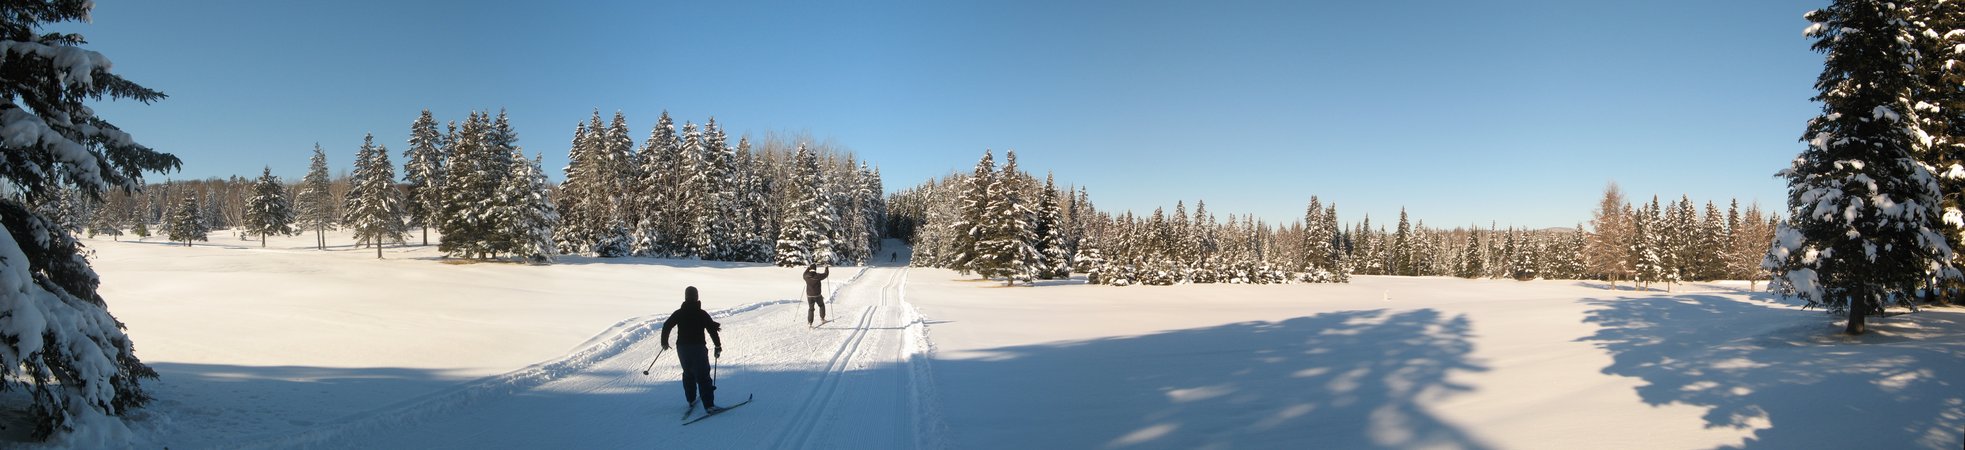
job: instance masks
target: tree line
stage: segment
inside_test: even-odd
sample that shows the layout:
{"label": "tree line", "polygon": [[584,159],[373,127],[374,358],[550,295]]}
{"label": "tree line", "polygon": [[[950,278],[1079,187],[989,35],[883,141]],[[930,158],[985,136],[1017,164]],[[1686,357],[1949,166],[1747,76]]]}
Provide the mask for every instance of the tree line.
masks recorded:
{"label": "tree line", "polygon": [[687,122],[678,131],[665,111],[646,141],[636,147],[622,113],[605,123],[598,112],[576,125],[564,183],[553,184],[543,175],[541,155],[526,157],[504,113],[473,112],[439,132],[438,121],[426,110],[413,121],[399,179],[388,149],[367,136],[355,155],[354,172],[330,177],[327,151],[316,144],[306,175],[296,183],[283,183],[266,168],[257,180],[240,177],[181,182],[89,200],[70,194],[39,203],[57,221],[89,234],[121,237],[125,229],[142,238],[161,230],[174,242],[204,241],[212,229],[237,229],[240,239],[314,233],[317,248],[326,249],[328,230],[349,229],[361,246],[400,245],[415,239],[428,246],[434,228],[440,251],[457,258],[505,258],[545,263],[557,255],[637,256],[773,263],[784,265],[859,263],[871,259],[881,246],[887,205],[878,170],[827,143],[790,144],[793,139],[769,135],[757,146],[744,136],[732,147],[713,117],[701,126]]}
{"label": "tree line", "polygon": [[1402,208],[1396,225],[1374,224],[1369,216],[1348,225],[1338,219],[1337,207],[1312,196],[1301,221],[1273,225],[1251,215],[1218,216],[1197,200],[1191,215],[1184,200],[1142,216],[1129,211],[1115,213],[1097,210],[1084,187],[1058,187],[1052,174],[1041,182],[1018,167],[1014,152],[1006,152],[1004,167],[997,169],[993,152],[986,151],[971,174],[953,173],[895,193],[889,200],[888,232],[913,244],[913,265],[945,268],[1011,283],[1068,278],[1076,271],[1093,284],[1130,285],[1136,284],[1346,282],[1351,275],[1450,276],[1467,278],[1592,279],[1643,286],[1724,279],[1757,280],[1766,273],[1758,267],[1778,221],[1755,206],[1729,202],[1724,213],[1710,200],[1700,209],[1687,195],[1674,202],[1628,203],[1613,182],[1588,227],[1546,229],[1479,227],[1434,228],[1411,220]]}

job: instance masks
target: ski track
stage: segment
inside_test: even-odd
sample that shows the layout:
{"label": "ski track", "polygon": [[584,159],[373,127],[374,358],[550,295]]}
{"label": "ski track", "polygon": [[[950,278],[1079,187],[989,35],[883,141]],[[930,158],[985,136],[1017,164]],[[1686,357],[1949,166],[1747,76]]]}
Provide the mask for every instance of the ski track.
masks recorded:
{"label": "ski track", "polygon": [[783,428],[773,443],[773,448],[808,448],[821,437],[817,435],[822,421],[837,419],[843,411],[835,399],[846,384],[843,380],[849,370],[854,369],[850,364],[869,335],[876,316],[889,306],[890,298],[888,294],[901,279],[905,270],[897,270],[880,286],[875,304],[862,306],[859,320],[847,338],[842,341],[830,360],[817,385],[793,417],[794,422]]}
{"label": "ski track", "polygon": [[[350,415],[326,425],[295,433],[287,432],[243,440],[232,448],[285,448],[339,446],[349,440],[414,425],[442,415],[521,393],[584,371],[606,360],[623,357],[640,357],[626,351],[651,337],[659,337],[661,325],[670,314],[656,314],[618,322],[568,355],[511,372],[466,383],[453,388],[400,402],[372,411]],[[712,311],[712,317],[722,318],[770,307],[800,302],[792,299],[779,299]]]}
{"label": "ski track", "polygon": [[948,446],[928,359],[934,348],[918,310],[905,300],[906,267],[867,267],[831,288],[828,304],[835,321],[810,330],[803,321],[803,296],[754,303],[711,312],[725,325],[723,336],[731,361],[718,361],[718,396],[731,401],[755,394],[761,403],[684,428],[678,419],[685,405],[676,392],[681,373],[672,352],[662,353],[649,376],[640,375],[659,348],[660,328],[668,313],[622,320],[560,358],[361,413],[295,433],[261,436],[239,442],[237,448],[345,447],[350,448],[461,448],[484,447],[553,448],[609,448],[662,446],[740,448],[938,448]]}

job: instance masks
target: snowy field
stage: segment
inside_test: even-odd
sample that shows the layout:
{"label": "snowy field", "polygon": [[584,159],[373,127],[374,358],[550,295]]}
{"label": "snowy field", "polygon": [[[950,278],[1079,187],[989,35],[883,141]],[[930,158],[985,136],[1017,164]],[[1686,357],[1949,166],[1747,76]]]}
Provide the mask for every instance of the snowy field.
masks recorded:
{"label": "snowy field", "polygon": [[[948,271],[881,265],[833,270],[831,323],[811,330],[804,322],[797,268],[665,260],[568,258],[553,266],[448,263],[430,247],[388,248],[382,261],[369,249],[312,250],[312,235],[274,240],[268,248],[218,234],[193,248],[90,239],[111,311],[128,325],[139,355],[163,375],[147,385],[158,400],[132,417],[130,446],[145,448],[940,448],[1960,448],[1965,428],[1965,377],[1965,314],[1950,308],[1877,320],[1872,335],[1849,339],[1825,315],[1744,292],[1744,283],[1685,285],[1672,292],[1613,290],[1588,282],[1359,277],[1347,285],[1115,287],[1046,282],[1034,288],[971,280]],[[675,355],[663,355],[646,377],[661,322],[691,284],[725,327],[725,354],[717,369],[720,404],[756,394],[756,403],[684,428]]]}

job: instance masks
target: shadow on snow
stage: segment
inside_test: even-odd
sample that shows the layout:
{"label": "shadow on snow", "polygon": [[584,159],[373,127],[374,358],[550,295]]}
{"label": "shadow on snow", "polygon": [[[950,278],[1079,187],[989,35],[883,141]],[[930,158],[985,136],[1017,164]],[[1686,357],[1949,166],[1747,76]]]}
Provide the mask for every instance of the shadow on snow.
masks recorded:
{"label": "shadow on snow", "polygon": [[1841,327],[1819,311],[1797,312],[1714,296],[1684,294],[1584,300],[1601,308],[1590,312],[1583,321],[1603,326],[1595,335],[1580,339],[1608,350],[1615,360],[1603,373],[1642,379],[1637,392],[1648,405],[1680,403],[1708,408],[1704,418],[1708,427],[1757,429],[1741,448],[1960,448],[1961,430],[1965,430],[1965,388],[1951,384],[1965,377],[1965,341],[1954,333],[1961,328],[1956,314],[1919,314],[1872,321],[1872,333],[1858,338],[1840,335]]}
{"label": "shadow on snow", "polygon": [[1481,448],[1486,446],[1428,412],[1419,402],[1471,389],[1446,380],[1452,373],[1487,370],[1468,359],[1473,348],[1466,316],[1446,317],[1432,309],[1393,312],[1385,310],[1331,312],[1277,322],[1249,322],[1128,337],[994,349],[975,359],[934,361],[933,367],[954,442],[977,448],[1011,448],[1023,443],[1055,448],[1189,448],[1212,447],[1285,448],[1396,448],[1429,447]]}
{"label": "shadow on snow", "polygon": [[[1277,322],[1249,322],[1124,337],[991,349],[972,359],[934,359],[929,365],[948,444],[974,448],[1185,448],[1208,447],[1285,448],[1486,448],[1484,444],[1420,405],[1471,389],[1448,380],[1457,373],[1487,370],[1468,358],[1473,350],[1469,318],[1423,309],[1331,312]],[[754,447],[769,444],[815,394],[823,370],[785,370],[783,365],[724,364],[718,375],[723,396],[756,393],[761,402],[734,416],[678,431],[682,403],[672,359],[659,361],[663,373],[641,376],[646,348],[609,357],[629,360],[508,382],[427,370],[395,368],[262,367],[164,363],[155,365],[165,378],[153,385],[159,401],[133,424],[170,447],[193,448],[255,442],[268,445],[378,444],[386,446],[641,447],[657,441],[683,446]],[[873,448],[910,446],[912,429],[900,422],[878,430],[840,430]],[[910,365],[881,364],[852,370],[847,376],[906,380]],[[586,390],[539,389],[550,382],[585,377]],[[902,419],[915,416],[910,410],[874,413]],[[874,393],[842,392],[837,402]]]}

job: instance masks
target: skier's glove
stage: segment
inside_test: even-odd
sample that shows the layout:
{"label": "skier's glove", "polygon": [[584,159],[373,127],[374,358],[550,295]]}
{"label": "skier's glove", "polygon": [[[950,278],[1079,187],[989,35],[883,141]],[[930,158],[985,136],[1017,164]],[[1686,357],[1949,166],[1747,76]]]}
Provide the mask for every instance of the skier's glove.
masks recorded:
{"label": "skier's glove", "polygon": [[662,350],[666,351],[671,349],[671,347],[668,343],[664,342],[661,346]]}
{"label": "skier's glove", "polygon": [[714,353],[715,357],[719,357],[720,359],[720,353],[721,355],[722,348],[719,346],[714,349]]}

